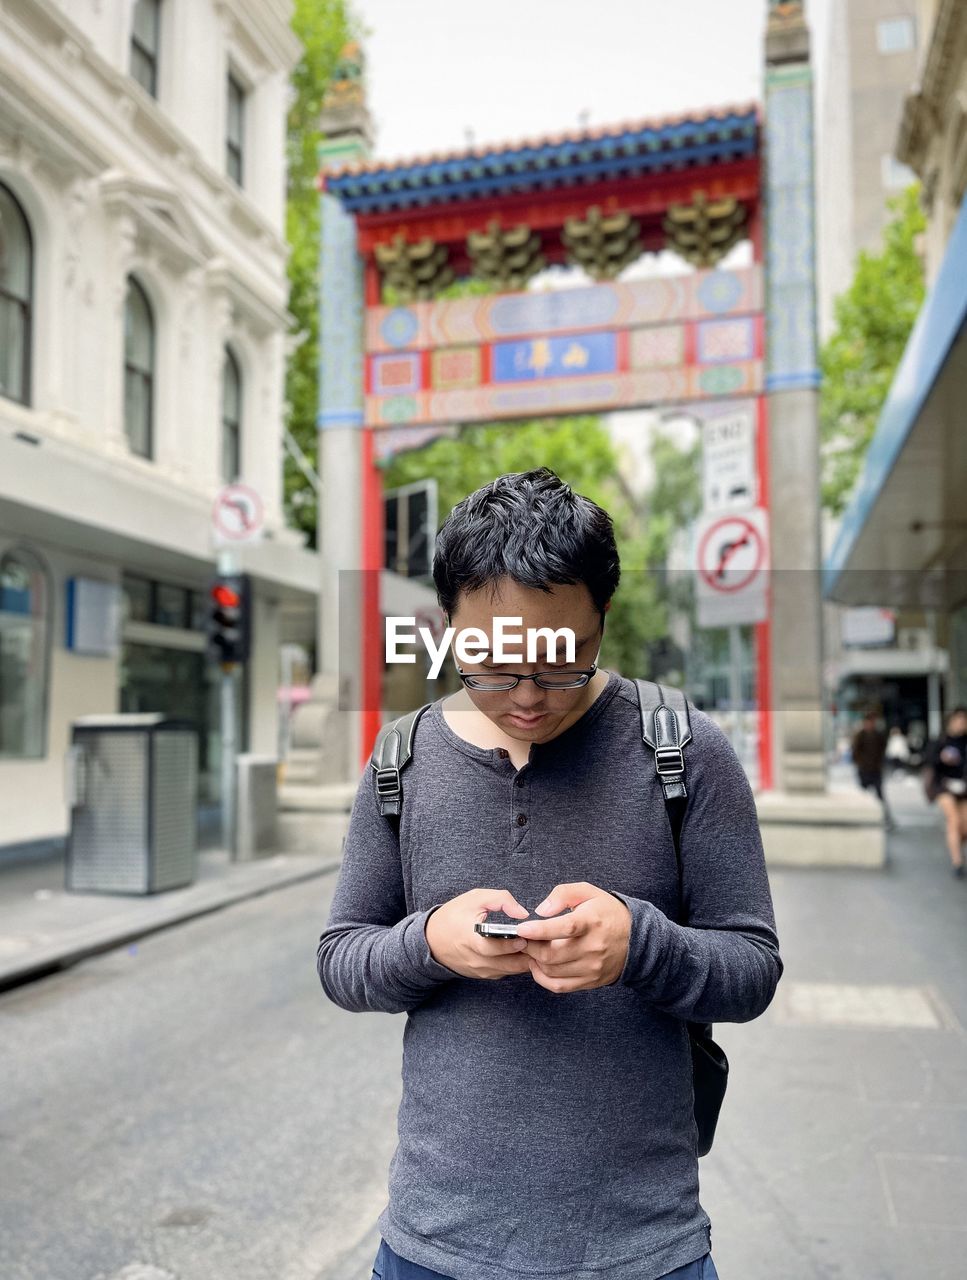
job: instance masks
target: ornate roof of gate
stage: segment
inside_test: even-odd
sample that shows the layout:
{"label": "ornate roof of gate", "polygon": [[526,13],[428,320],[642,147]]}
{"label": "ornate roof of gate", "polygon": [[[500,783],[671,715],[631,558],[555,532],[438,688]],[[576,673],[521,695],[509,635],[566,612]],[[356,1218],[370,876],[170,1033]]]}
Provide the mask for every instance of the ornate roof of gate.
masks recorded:
{"label": "ornate roof of gate", "polygon": [[760,111],[757,104],[749,103],[659,119],[598,127],[543,138],[391,162],[374,161],[325,172],[321,183],[348,211],[361,216],[476,201],[490,201],[531,192],[567,189],[692,169],[710,170],[720,165],[757,158],[760,145]]}

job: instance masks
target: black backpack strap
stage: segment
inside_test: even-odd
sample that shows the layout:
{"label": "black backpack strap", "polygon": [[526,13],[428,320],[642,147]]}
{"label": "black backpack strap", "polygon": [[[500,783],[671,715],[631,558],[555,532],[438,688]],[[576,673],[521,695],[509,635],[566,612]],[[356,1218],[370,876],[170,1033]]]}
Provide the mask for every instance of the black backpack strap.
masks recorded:
{"label": "black backpack strap", "polygon": [[634,683],[638,694],[643,742],[654,752],[656,771],[662,786],[664,800],[673,838],[679,879],[680,900],[683,908],[683,873],[680,848],[681,830],[687,804],[686,774],[684,748],[692,738],[687,701],[680,690],[665,687],[653,682],[637,679]]}
{"label": "black backpack strap", "polygon": [[402,772],[412,759],[416,727],[421,717],[431,704],[426,704],[382,726],[376,739],[370,762],[374,775],[374,783],[380,814],[388,818],[397,830],[402,806]]}

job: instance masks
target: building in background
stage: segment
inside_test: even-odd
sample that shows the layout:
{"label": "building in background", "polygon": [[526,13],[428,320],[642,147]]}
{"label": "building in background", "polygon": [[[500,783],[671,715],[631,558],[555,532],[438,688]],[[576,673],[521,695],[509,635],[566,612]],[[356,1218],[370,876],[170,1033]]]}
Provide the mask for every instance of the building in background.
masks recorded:
{"label": "building in background", "polygon": [[920,13],[924,35],[922,59],[906,98],[896,144],[897,157],[920,177],[928,223],[925,241],[928,292],[877,425],[860,479],[825,565],[825,596],[843,603],[919,611],[932,620],[938,645],[950,654],[943,709],[967,701],[967,434],[964,428],[964,405],[967,401],[967,9],[962,0],[925,0]]}
{"label": "building in background", "polygon": [[821,337],[825,340],[833,326],[833,300],[851,284],[857,255],[862,250],[877,251],[888,216],[887,200],[916,179],[908,166],[896,158],[895,143],[904,97],[915,77],[923,25],[919,18],[917,0],[835,0],[830,6],[824,84],[818,135],[819,317]]}
{"label": "building in background", "polygon": [[217,677],[204,658],[206,597],[213,566],[212,503],[223,482],[241,479],[258,491],[265,510],[265,539],[244,551],[243,564],[254,576],[255,651],[239,693],[245,711],[243,739],[253,751],[277,751],[279,648],[284,641],[313,642],[318,573],[316,557],[283,522],[281,482],[282,409],[287,315],[284,147],[288,76],[301,50],[289,27],[291,0],[111,0],[81,5],[62,0],[22,0],[0,8],[0,845],[46,840],[66,831],[63,759],[75,716],[129,710],[161,711],[193,719],[201,733],[202,797],[217,800],[219,764]]}

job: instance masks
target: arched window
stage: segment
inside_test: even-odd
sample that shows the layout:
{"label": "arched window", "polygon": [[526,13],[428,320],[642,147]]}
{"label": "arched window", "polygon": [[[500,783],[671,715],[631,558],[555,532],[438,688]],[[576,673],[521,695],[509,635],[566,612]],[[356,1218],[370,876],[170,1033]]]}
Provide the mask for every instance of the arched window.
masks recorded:
{"label": "arched window", "polygon": [[158,70],[160,43],[161,0],[135,0],[132,23],[130,61],[131,74],[152,97],[158,98]]}
{"label": "arched window", "polygon": [[134,277],[128,277],[125,318],[124,415],[125,429],[132,452],[147,459],[153,456],[153,423],[155,326],[151,308],[145,293]]}
{"label": "arched window", "polygon": [[30,400],[30,373],[31,353],[33,252],[29,225],[22,209],[10,190],[0,183],[0,395],[27,405]]}
{"label": "arched window", "polygon": [[43,758],[46,752],[46,714],[50,632],[48,575],[39,559],[25,549],[17,548],[0,556],[0,758]]}
{"label": "arched window", "polygon": [[231,483],[239,478],[241,465],[242,380],[239,364],[231,349],[226,346],[224,352],[222,387],[222,477],[225,483]]}

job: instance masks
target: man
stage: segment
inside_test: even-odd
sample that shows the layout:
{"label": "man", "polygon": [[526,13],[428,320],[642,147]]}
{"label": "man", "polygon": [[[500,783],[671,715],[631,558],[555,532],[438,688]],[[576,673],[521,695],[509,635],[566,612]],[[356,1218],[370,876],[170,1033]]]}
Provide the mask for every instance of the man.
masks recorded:
{"label": "man", "polygon": [[[405,782],[399,838],[377,808],[370,769],[360,782],[330,915],[318,947],[317,967],[325,993],[344,1009],[407,1012],[398,1144],[390,1166],[389,1202],[377,1222],[383,1237],[373,1274],[385,1280],[658,1280],[714,1280],[709,1219],[700,1204],[690,1054],[685,1022],[750,1021],[768,1007],[782,968],[754,803],[744,774],[725,737],[709,718],[690,708],[693,739],[686,749],[689,799],[681,837],[684,901],[680,905],[676,856],[653,755],[643,744],[633,682],[596,667],[604,620],[621,573],[609,515],[542,469],[501,477],[455,506],[439,534],[433,567],[438,597],[451,625],[493,635],[495,618],[521,618],[521,627],[571,628],[576,645],[571,662],[561,646],[556,661],[495,663],[493,651],[461,672],[464,690],[432,705],[419,722]],[[518,939],[490,939],[473,931],[491,912],[521,922]]]}
{"label": "man", "polygon": [[892,830],[894,823],[883,790],[883,767],[887,744],[886,735],[878,728],[876,714],[872,711],[867,711],[862,720],[860,728],[854,734],[851,745],[851,754],[861,789],[872,789],[880,801],[886,827]]}

